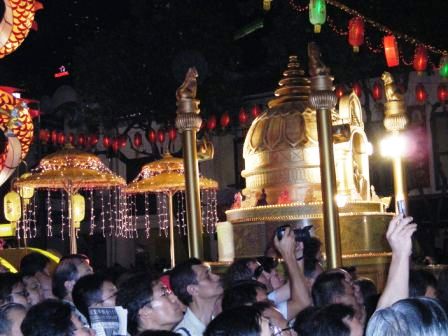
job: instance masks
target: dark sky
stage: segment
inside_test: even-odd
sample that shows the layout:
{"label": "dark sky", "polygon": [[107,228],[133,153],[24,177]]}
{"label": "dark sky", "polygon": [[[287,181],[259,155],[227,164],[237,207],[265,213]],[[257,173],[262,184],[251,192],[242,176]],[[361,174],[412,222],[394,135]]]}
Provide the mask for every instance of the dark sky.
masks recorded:
{"label": "dark sky", "polygon": [[[89,68],[90,73],[97,70],[106,79],[107,73],[128,67],[135,68],[142,62],[149,63],[139,73],[148,69],[152,78],[161,76],[162,72],[169,73],[162,80],[170,82],[165,91],[173,90],[178,86],[187,63],[192,59],[198,61],[207,82],[224,81],[232,87],[237,82],[242,95],[274,89],[290,54],[297,53],[302,61],[306,56],[306,42],[316,40],[321,46],[325,60],[332,69],[337,81],[348,81],[378,74],[386,68],[383,54],[373,54],[362,47],[360,54],[353,54],[344,37],[338,36],[326,24],[320,35],[313,35],[307,12],[298,13],[290,6],[290,2],[304,7],[309,1],[297,0],[273,0],[271,11],[265,13],[262,9],[262,0],[125,0],[121,1],[101,0],[42,0],[45,8],[35,16],[40,28],[37,32],[32,31],[19,50],[0,61],[0,67],[5,85],[24,87],[37,97],[45,94],[50,95],[59,85],[67,83],[81,89],[86,76],[78,57],[79,49],[88,48],[90,60],[95,63],[95,68]],[[398,32],[405,33],[441,49],[448,49],[446,34],[448,26],[448,1],[360,0],[340,0],[346,5]],[[330,18],[344,31],[351,16],[328,4],[327,11]],[[243,27],[256,21],[263,20],[264,27],[238,40],[233,40],[233,35]],[[117,64],[113,71],[107,63],[107,53],[113,54],[122,49],[133,51],[122,60],[127,64]],[[366,33],[375,44],[379,44],[384,34],[366,24]],[[407,62],[412,59],[414,46],[406,42],[398,41]],[[52,77],[60,65],[65,65],[71,73],[71,77],[58,80]],[[146,92],[161,94],[149,85]],[[430,54],[434,63],[438,63],[439,55]],[[112,39],[112,43],[108,45],[101,43],[103,39]],[[99,46],[97,52],[92,52],[92,44]],[[217,78],[224,68],[227,75]],[[113,43],[114,36],[120,36],[121,40]],[[411,67],[401,67],[400,71],[408,71]],[[136,31],[136,36],[122,36]],[[144,55],[145,59],[132,61]]]}

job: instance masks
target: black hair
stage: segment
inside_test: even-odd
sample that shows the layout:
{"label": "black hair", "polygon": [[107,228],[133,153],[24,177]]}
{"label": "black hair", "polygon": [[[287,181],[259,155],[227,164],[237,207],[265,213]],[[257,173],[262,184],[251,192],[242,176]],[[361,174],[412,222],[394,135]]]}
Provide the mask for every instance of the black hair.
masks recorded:
{"label": "black hair", "polygon": [[22,282],[21,280],[21,276],[17,273],[0,273],[0,304],[4,304],[7,303],[11,301],[11,296],[10,296],[12,292],[14,287],[18,284]]}
{"label": "black hair", "polygon": [[231,287],[224,290],[222,302],[222,309],[225,310],[231,309],[240,306],[245,305],[249,305],[257,302],[257,289],[268,291],[265,285],[257,281],[253,280],[249,280],[247,281],[243,281],[236,283]]}
{"label": "black hair", "polygon": [[257,259],[253,258],[239,258],[234,261],[228,268],[224,277],[224,283],[226,288],[230,288],[235,283],[241,281],[249,280],[253,279],[253,271],[249,268],[248,264],[251,262],[257,262]]}
{"label": "black hair", "polygon": [[17,303],[9,303],[2,306],[0,306],[0,335],[10,335],[11,333],[12,322],[9,317],[8,313],[13,310],[20,310],[24,312],[26,312],[26,308],[22,305]]}
{"label": "black hair", "polygon": [[88,312],[89,307],[96,303],[100,302],[102,298],[102,287],[104,282],[108,280],[104,275],[96,273],[97,274],[89,274],[79,279],[76,283],[73,289],[72,294],[73,302],[77,308],[87,319],[90,324],[89,310]]}
{"label": "black hair", "polygon": [[120,286],[117,296],[117,306],[123,306],[128,312],[127,316],[128,326],[127,325],[128,331],[131,335],[135,335],[137,333],[139,324],[139,311],[143,306],[151,301],[153,297],[153,287],[154,283],[157,278],[150,274],[144,273],[136,274],[123,282]]}
{"label": "black hair", "polygon": [[67,281],[74,281],[78,280],[78,269],[74,264],[65,262],[59,264],[56,268],[52,278],[52,290],[54,295],[58,298],[62,300],[66,297],[68,293],[64,283]]}
{"label": "black hair", "polygon": [[412,297],[424,296],[428,287],[432,287],[437,290],[437,280],[434,275],[430,272],[426,270],[411,270],[409,277],[409,296]]}
{"label": "black hair", "polygon": [[305,322],[301,325],[300,332],[300,336],[350,336],[350,327],[343,321],[347,317],[351,319],[354,317],[354,311],[352,307],[341,304],[330,304],[314,311],[311,311]]}
{"label": "black hair", "polygon": [[140,336],[179,336],[181,335],[177,333],[172,331],[162,330],[147,330],[137,335]]}
{"label": "black hair", "polygon": [[62,257],[61,258],[59,262],[60,263],[69,260],[73,260],[86,261],[89,265],[90,263],[89,257],[84,254],[69,254],[71,255],[66,255]]}
{"label": "black hair", "polygon": [[361,293],[363,297],[364,301],[370,296],[377,295],[378,293],[377,287],[376,287],[375,283],[371,279],[363,277],[364,278],[359,278],[353,282],[355,285],[359,286]]}
{"label": "black hair", "polygon": [[321,273],[316,279],[313,285],[312,290],[312,295],[313,301],[315,306],[323,306],[334,303],[335,296],[345,294],[345,288],[343,283],[345,280],[344,274],[337,272],[330,272],[326,271],[328,272]]}
{"label": "black hair", "polygon": [[305,277],[310,278],[312,277],[317,265],[319,261],[316,256],[321,247],[321,242],[318,238],[314,237],[310,237],[310,238],[304,241],[304,248],[303,252],[304,262],[304,273]]}
{"label": "black hair", "polygon": [[45,268],[50,262],[50,259],[40,253],[36,252],[31,252],[23,257],[20,262],[20,272],[25,276],[34,276],[38,272],[42,272]]}
{"label": "black hair", "polygon": [[47,299],[36,305],[31,307],[21,325],[21,330],[24,336],[71,336],[75,327],[71,319],[72,315],[72,307],[67,303],[53,299]]}
{"label": "black hair", "polygon": [[261,332],[261,311],[259,308],[252,306],[242,306],[224,311],[209,323],[204,333],[204,336],[259,336]]}
{"label": "black hair", "polygon": [[272,257],[262,256],[260,256],[256,258],[258,262],[262,265],[264,270],[269,273],[273,270],[278,266],[278,260]]}
{"label": "black hair", "polygon": [[321,308],[312,306],[308,306],[308,307],[304,309],[298,314],[294,320],[293,328],[296,332],[297,334],[301,336],[305,329],[306,331],[312,317],[312,316]]}
{"label": "black hair", "polygon": [[201,265],[202,263],[199,259],[195,258],[191,258],[186,261],[176,266],[171,270],[170,275],[170,283],[173,291],[180,301],[184,304],[188,306],[192,301],[192,296],[188,292],[187,287],[192,284],[197,284],[197,276],[193,269],[193,265]]}

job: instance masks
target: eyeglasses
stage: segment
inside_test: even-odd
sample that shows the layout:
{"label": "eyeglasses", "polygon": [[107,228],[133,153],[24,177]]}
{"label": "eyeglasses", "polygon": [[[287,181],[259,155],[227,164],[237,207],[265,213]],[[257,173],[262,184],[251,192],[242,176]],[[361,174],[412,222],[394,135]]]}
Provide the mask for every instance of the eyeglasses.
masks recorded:
{"label": "eyeglasses", "polygon": [[117,296],[118,295],[118,291],[116,291],[116,292],[109,296],[104,299],[100,300],[101,301],[96,301],[95,304],[102,304],[107,301]]}
{"label": "eyeglasses", "polygon": [[[161,286],[161,289],[162,293],[160,297],[167,297],[171,295],[172,294],[172,290],[165,286]],[[150,308],[152,308],[151,306],[151,302],[157,299],[157,298],[152,297],[154,298],[150,299],[149,299],[143,302],[140,306],[140,308],[147,306]]]}
{"label": "eyeglasses", "polygon": [[261,265],[259,266],[254,270],[253,275],[253,279],[256,280],[263,274],[264,270],[263,266]]}

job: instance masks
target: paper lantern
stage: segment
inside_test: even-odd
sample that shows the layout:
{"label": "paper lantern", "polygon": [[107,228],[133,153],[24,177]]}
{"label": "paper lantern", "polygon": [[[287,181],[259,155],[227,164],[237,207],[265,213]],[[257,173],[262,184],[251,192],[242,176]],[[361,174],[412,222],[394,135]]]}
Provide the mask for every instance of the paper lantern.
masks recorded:
{"label": "paper lantern", "polygon": [[68,142],[73,146],[75,146],[75,137],[73,133],[70,133],[68,137]]}
{"label": "paper lantern", "polygon": [[382,87],[379,81],[375,81],[372,88],[372,96],[375,101],[381,100],[382,96]]}
{"label": "paper lantern", "polygon": [[413,67],[416,72],[420,75],[426,70],[428,62],[428,56],[426,48],[423,46],[417,46],[415,52],[413,62]]}
{"label": "paper lantern", "polygon": [[255,104],[251,109],[251,114],[253,118],[254,118],[258,117],[261,113],[262,111],[259,105],[257,104]]}
{"label": "paper lantern", "polygon": [[[34,188],[31,187],[21,186],[18,191],[21,198],[28,201],[33,197],[34,193]],[[31,175],[30,173],[24,173],[26,174],[22,174],[20,178],[25,178]]]}
{"label": "paper lantern", "polygon": [[163,130],[159,129],[157,132],[157,140],[159,143],[163,143],[165,140],[165,132]]}
{"label": "paper lantern", "polygon": [[62,132],[58,134],[57,139],[57,143],[60,145],[64,145],[65,143],[65,137],[64,132],[63,134]]}
{"label": "paper lantern", "polygon": [[133,143],[136,148],[140,148],[142,145],[142,136],[140,132],[137,132],[134,134]]}
{"label": "paper lantern", "polygon": [[176,139],[177,135],[177,131],[175,127],[171,127],[168,132],[168,137],[170,141],[174,141]]}
{"label": "paper lantern", "polygon": [[238,118],[239,118],[239,123],[243,125],[247,123],[248,119],[248,117],[245,109],[244,108],[243,106],[240,110]]}
{"label": "paper lantern", "polygon": [[424,103],[427,99],[427,93],[423,84],[422,83],[418,83],[415,90],[415,95],[417,102],[422,103]]}
{"label": "paper lantern", "polygon": [[228,112],[227,111],[221,116],[220,121],[220,123],[222,128],[226,128],[229,125],[230,121],[230,117]]}
{"label": "paper lantern", "polygon": [[121,148],[125,148],[127,144],[127,139],[126,135],[122,135],[118,137],[119,145]]}
{"label": "paper lantern", "polygon": [[47,143],[50,137],[50,135],[49,131],[45,129],[41,129],[39,132],[39,140],[45,143]]}
{"label": "paper lantern", "polygon": [[442,57],[440,61],[439,73],[441,77],[446,78],[448,77],[448,55],[447,57],[446,55]]}
{"label": "paper lantern", "polygon": [[348,38],[349,44],[353,47],[353,51],[355,52],[359,52],[359,47],[363,44],[364,40],[364,22],[362,18],[360,17],[354,17],[349,21]]}
{"label": "paper lantern", "polygon": [[216,128],[217,122],[216,117],[217,116],[213,115],[207,120],[207,129],[210,131],[214,130]]}
{"label": "paper lantern", "polygon": [[396,36],[390,35],[389,36],[385,36],[383,40],[385,55],[388,67],[392,67],[400,65],[399,64],[399,53],[397,43],[395,37]]}
{"label": "paper lantern", "polygon": [[344,95],[345,91],[343,86],[342,85],[338,85],[335,90],[335,93],[338,99],[339,99]]}
{"label": "paper lantern", "polygon": [[93,134],[90,136],[89,143],[91,146],[97,146],[95,145],[99,142],[99,138],[98,135],[94,134]]}
{"label": "paper lantern", "polygon": [[116,137],[114,137],[112,141],[112,150],[116,153],[117,153],[120,147],[120,142],[118,138]]}
{"label": "paper lantern", "polygon": [[448,92],[446,86],[442,83],[438,84],[437,95],[439,102],[443,103],[447,100],[448,96]]}
{"label": "paper lantern", "polygon": [[78,140],[77,142],[79,146],[84,146],[86,143],[86,138],[84,134],[79,134],[78,136]]}
{"label": "paper lantern", "polygon": [[52,130],[51,133],[51,141],[53,144],[57,144],[58,134],[59,133],[55,130]]}
{"label": "paper lantern", "polygon": [[6,219],[7,220],[11,222],[17,222],[21,217],[21,204],[20,195],[16,192],[12,191],[7,193],[4,197],[4,215]]}
{"label": "paper lantern", "polygon": [[326,4],[325,0],[310,0],[309,7],[309,17],[310,23],[314,25],[314,32],[316,33],[320,33],[321,29],[321,25],[325,23],[326,19]]}
{"label": "paper lantern", "polygon": [[80,228],[80,223],[85,217],[85,200],[83,196],[79,194],[75,194],[71,196],[71,202],[72,214],[71,212],[72,219],[76,228]]}
{"label": "paper lantern", "polygon": [[362,95],[362,88],[360,83],[359,82],[355,82],[354,84],[353,82],[353,86],[352,88],[356,95],[360,98]]}
{"label": "paper lantern", "polygon": [[157,136],[155,130],[151,129],[150,130],[148,133],[148,139],[150,143],[155,143],[157,138]]}
{"label": "paper lantern", "polygon": [[110,137],[106,136],[103,136],[103,145],[107,150],[111,145],[111,141]]}

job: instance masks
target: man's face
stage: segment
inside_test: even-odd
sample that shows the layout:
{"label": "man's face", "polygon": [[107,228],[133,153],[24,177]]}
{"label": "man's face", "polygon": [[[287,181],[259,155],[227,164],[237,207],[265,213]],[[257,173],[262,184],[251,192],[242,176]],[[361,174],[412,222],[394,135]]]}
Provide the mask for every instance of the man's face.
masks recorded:
{"label": "man's face", "polygon": [[[249,261],[247,265],[247,266],[251,271],[253,275],[254,273],[254,280],[255,280],[263,284],[267,287],[268,292],[270,292],[273,290],[273,286],[269,280],[269,273],[263,270],[261,264],[258,262],[253,261]],[[262,271],[257,271],[261,268]]]}
{"label": "man's face", "polygon": [[211,272],[210,266],[203,264],[200,265],[193,265],[192,268],[195,274],[196,274],[197,284],[195,285],[197,288],[198,297],[205,299],[216,298],[223,294],[223,288],[219,276]]}
{"label": "man's face", "polygon": [[29,297],[28,298],[29,300],[31,305],[35,305],[40,302],[44,299],[43,293],[41,289],[41,286],[39,282],[35,276],[25,276],[24,278],[23,276],[23,281],[24,285]]}
{"label": "man's face", "polygon": [[22,336],[22,333],[20,327],[22,322],[25,317],[26,314],[24,310],[20,309],[12,309],[7,313],[7,317],[11,324],[11,336]]}
{"label": "man's face", "polygon": [[36,279],[38,280],[40,284],[40,288],[44,299],[54,298],[54,296],[52,292],[52,280],[50,276],[47,273],[43,272],[37,272],[35,275]]}
{"label": "man's face", "polygon": [[104,282],[101,288],[101,306],[104,307],[115,307],[116,303],[117,288],[116,287],[112,282],[108,281],[104,281]]}

